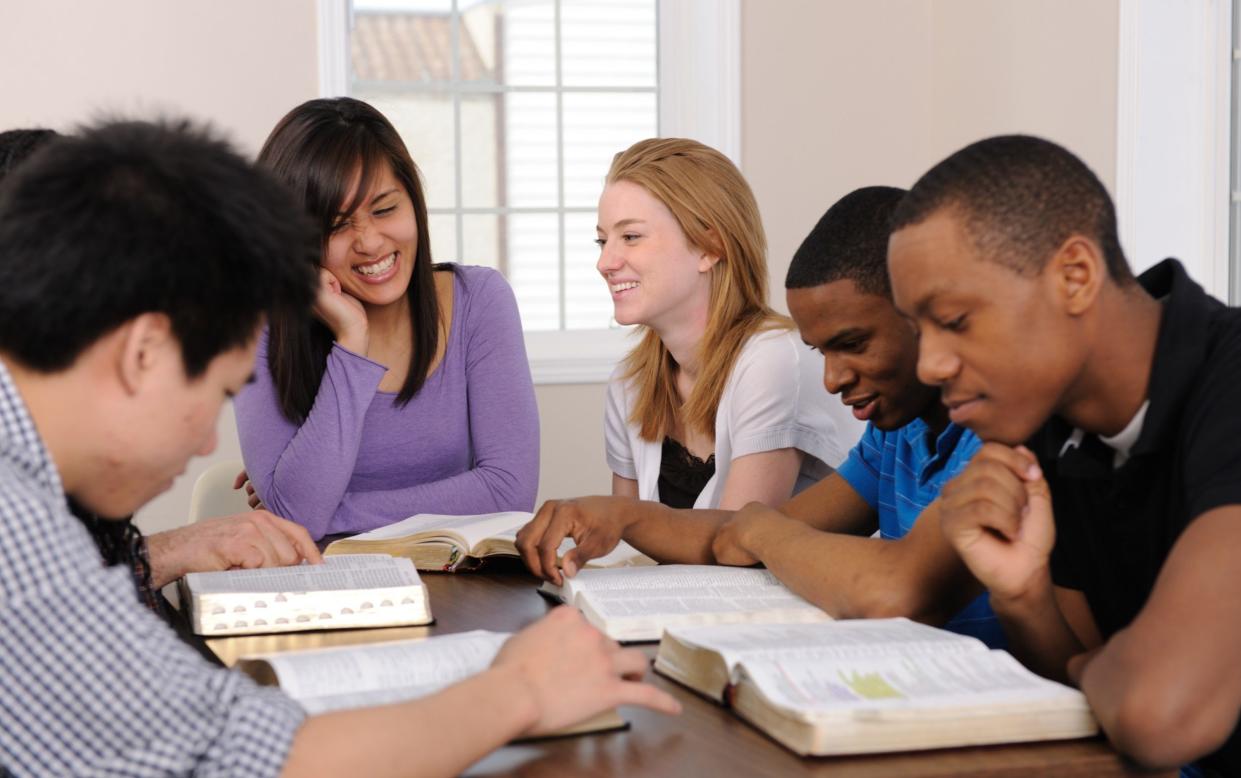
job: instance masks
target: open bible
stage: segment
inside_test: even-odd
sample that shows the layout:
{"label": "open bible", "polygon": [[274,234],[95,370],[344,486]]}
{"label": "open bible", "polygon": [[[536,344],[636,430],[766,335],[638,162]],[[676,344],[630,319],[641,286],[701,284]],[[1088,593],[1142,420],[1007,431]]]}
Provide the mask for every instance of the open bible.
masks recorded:
{"label": "open bible", "polygon": [[179,581],[179,597],[195,633],[212,637],[220,636],[342,628],[379,627],[426,624],[432,621],[427,592],[410,560],[380,555],[350,555],[325,559],[324,564],[192,573]]}
{"label": "open bible", "polygon": [[631,642],[657,641],[665,629],[680,626],[746,623],[777,623],[830,621],[830,616],[787,589],[768,570],[700,565],[663,565],[655,567],[607,570],[583,570],[560,586],[545,582],[539,591],[579,608],[589,622],[614,639]]}
{"label": "open bible", "polygon": [[1032,674],[1005,651],[989,649],[980,641],[899,618],[810,624],[750,625],[670,629],[661,642],[655,664],[656,671],[718,701],[728,701],[737,714],[793,751],[805,755],[852,754],[1086,737],[1098,733],[1098,727],[1081,692]]}
{"label": "open bible", "polygon": [[[325,648],[243,657],[236,667],[263,685],[277,685],[313,715],[332,711],[397,703],[428,696],[487,669],[509,634],[482,630],[420,639],[332,648]],[[625,722],[613,709],[552,735],[565,735],[624,728]]]}
{"label": "open bible", "polygon": [[[499,513],[468,516],[420,514],[384,527],[332,542],[324,551],[325,555],[369,553],[380,553],[409,558],[420,571],[449,571],[476,569],[488,558],[498,556],[517,557],[516,538],[518,530],[533,518],[533,514],[522,512],[503,512]],[[653,565],[654,561],[622,541],[611,553],[587,563],[586,567],[615,567],[635,565]],[[572,539],[566,539],[559,549],[559,558],[574,547]]]}

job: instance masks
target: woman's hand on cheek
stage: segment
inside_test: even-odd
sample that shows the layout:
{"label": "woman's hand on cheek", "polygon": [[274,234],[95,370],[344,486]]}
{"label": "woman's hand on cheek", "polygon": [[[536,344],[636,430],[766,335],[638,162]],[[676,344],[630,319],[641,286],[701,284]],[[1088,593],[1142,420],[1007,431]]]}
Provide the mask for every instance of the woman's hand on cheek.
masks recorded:
{"label": "woman's hand on cheek", "polygon": [[369,345],[367,316],[365,310],[359,301],[343,291],[338,279],[326,268],[321,268],[318,292],[314,306],[314,313],[333,333],[335,340],[342,346],[358,354],[365,356]]}

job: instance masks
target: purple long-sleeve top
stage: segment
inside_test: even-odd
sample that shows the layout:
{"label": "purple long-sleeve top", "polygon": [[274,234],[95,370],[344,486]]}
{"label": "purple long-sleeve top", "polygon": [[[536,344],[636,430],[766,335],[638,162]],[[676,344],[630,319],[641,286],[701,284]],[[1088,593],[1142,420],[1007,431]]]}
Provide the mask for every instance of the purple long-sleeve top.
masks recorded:
{"label": "purple long-sleeve top", "polygon": [[268,510],[302,524],[316,540],[328,534],[363,532],[420,513],[467,514],[533,509],[538,484],[539,430],[536,403],[515,298],[504,278],[491,268],[454,265],[454,303],[446,348],[442,361],[406,406],[395,406],[396,393],[377,390],[387,368],[334,343],[313,406],[301,425],[293,424],[281,413],[267,360],[267,335],[260,339],[255,380],[237,395],[235,406],[240,443],[248,475]]}

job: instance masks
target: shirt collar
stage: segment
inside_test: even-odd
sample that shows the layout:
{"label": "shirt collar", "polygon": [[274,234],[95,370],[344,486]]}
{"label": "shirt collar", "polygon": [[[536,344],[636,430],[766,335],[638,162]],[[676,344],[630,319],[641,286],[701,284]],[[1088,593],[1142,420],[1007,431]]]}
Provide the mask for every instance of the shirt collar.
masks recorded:
{"label": "shirt collar", "polygon": [[[1210,317],[1226,306],[1210,296],[1191,279],[1177,259],[1166,259],[1140,275],[1137,281],[1153,297],[1161,301],[1163,308],[1148,383],[1147,397],[1140,432],[1128,453],[1130,458],[1159,450],[1176,430],[1180,411],[1186,396],[1192,390],[1200,365],[1205,361]],[[1116,450],[1103,444],[1096,435],[1074,436],[1075,429],[1060,417],[1054,416],[1045,424],[1041,456],[1061,461],[1060,472],[1085,475],[1099,469],[1095,464],[1083,466],[1085,460],[1097,460],[1103,471],[1111,471]]]}
{"label": "shirt collar", "polygon": [[1179,417],[1187,397],[1198,379],[1199,368],[1206,359],[1211,317],[1226,308],[1222,303],[1206,294],[1202,287],[1191,279],[1177,260],[1167,259],[1140,275],[1138,281],[1152,297],[1162,300],[1163,310],[1149,380],[1147,397],[1149,405],[1140,433],[1129,454],[1133,457],[1160,449],[1176,431]]}
{"label": "shirt collar", "polygon": [[933,464],[950,458],[965,428],[950,422],[946,426],[938,435],[933,435],[930,426],[920,417],[916,417],[902,428],[903,433],[919,456],[918,469],[920,478],[924,476],[927,468]]}
{"label": "shirt collar", "polygon": [[18,472],[29,478],[58,502],[64,503],[63,487],[53,462],[5,363],[0,360],[0,458],[11,463]]}
{"label": "shirt collar", "polygon": [[1120,432],[1113,436],[1100,436],[1100,440],[1105,444],[1116,451],[1115,466],[1120,467],[1129,458],[1132,448],[1141,435],[1146,414],[1149,408],[1150,402],[1146,399],[1131,420]]}

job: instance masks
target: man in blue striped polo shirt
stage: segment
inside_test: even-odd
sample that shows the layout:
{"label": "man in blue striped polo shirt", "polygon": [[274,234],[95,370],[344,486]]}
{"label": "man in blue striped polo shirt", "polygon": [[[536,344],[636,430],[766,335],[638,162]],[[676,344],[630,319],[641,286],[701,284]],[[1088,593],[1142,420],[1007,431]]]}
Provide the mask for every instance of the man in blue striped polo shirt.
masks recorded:
{"label": "man in blue striped polo shirt", "polygon": [[1003,635],[984,594],[940,533],[936,498],[942,486],[962,469],[981,444],[973,434],[949,422],[937,391],[918,382],[916,372],[918,343],[914,330],[893,308],[886,266],[889,218],[905,192],[891,187],[866,187],[844,197],[823,216],[794,256],[786,282],[789,307],[804,341],[824,355],[824,382],[868,427],[839,470],[776,509],[755,502],[738,511],[675,511],[657,503],[602,497],[547,503],[519,537],[519,547],[532,570],[555,581],[560,573],[540,567],[540,554],[571,535],[579,545],[565,557],[565,572],[570,575],[587,560],[609,552],[621,538],[662,561],[743,565],[763,563],[791,589],[838,617],[907,616],[978,637],[993,646],[1004,645]]}

